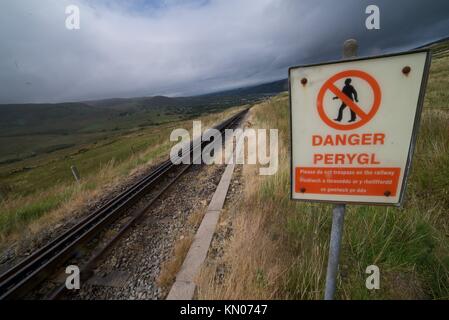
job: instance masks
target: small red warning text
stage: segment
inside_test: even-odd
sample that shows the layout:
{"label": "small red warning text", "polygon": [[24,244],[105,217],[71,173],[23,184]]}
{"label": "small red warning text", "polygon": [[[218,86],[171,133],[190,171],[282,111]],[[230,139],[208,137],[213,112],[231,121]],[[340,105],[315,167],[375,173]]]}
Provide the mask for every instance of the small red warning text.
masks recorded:
{"label": "small red warning text", "polygon": [[313,194],[357,195],[362,196],[396,196],[401,168],[342,168],[316,167],[297,167],[295,170],[295,192],[300,193]]}

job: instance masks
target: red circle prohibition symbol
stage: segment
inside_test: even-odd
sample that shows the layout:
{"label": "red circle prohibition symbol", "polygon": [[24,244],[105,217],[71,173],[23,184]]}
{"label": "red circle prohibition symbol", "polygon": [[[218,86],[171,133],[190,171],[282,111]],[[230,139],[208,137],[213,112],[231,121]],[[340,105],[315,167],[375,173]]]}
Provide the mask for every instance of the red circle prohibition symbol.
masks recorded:
{"label": "red circle prohibition symbol", "polygon": [[[329,126],[335,129],[342,130],[351,130],[356,129],[364,125],[370,121],[378,111],[381,101],[381,91],[378,82],[370,75],[364,71],[356,70],[348,70],[336,74],[327,80],[323,85],[319,92],[317,99],[317,107],[320,118]],[[369,112],[367,113],[355,102],[345,95],[340,89],[335,86],[336,81],[350,77],[354,77],[362,79],[370,85],[374,95],[374,100]],[[323,102],[325,93],[329,90],[360,117],[360,120],[354,123],[345,124],[337,123],[330,119],[324,110]]]}

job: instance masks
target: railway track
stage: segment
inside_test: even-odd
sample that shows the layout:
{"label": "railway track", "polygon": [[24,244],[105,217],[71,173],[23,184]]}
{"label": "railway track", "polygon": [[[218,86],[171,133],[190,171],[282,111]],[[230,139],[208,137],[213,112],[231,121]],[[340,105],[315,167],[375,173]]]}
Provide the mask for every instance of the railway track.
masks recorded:
{"label": "railway track", "polygon": [[[17,299],[22,297],[46,279],[53,276],[55,272],[61,265],[77,254],[78,250],[94,238],[142,199],[149,192],[157,188],[161,180],[180,165],[173,164],[169,158],[159,165],[128,189],[122,192],[101,207],[89,214],[76,224],[20,262],[0,275],[0,299]],[[191,165],[187,165],[181,170],[156,195],[146,206],[134,215],[106,245],[93,255],[82,269],[81,274],[85,274],[121,235],[125,233],[130,226],[137,221],[159,196],[167,190]],[[249,109],[242,111],[213,128],[223,133],[225,129],[230,128],[240,121]],[[189,155],[193,154],[195,148],[204,148],[211,143],[207,141],[197,145],[190,143]],[[61,284],[49,297],[55,299],[65,290],[65,286]]]}

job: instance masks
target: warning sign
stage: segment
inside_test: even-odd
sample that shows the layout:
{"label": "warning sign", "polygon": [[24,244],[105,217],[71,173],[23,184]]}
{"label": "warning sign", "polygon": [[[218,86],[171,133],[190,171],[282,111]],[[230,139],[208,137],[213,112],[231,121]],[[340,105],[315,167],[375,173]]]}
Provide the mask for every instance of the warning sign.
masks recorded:
{"label": "warning sign", "polygon": [[[350,130],[360,127],[369,121],[376,113],[380,105],[381,99],[381,90],[376,80],[371,76],[365,72],[358,70],[351,70],[338,73],[325,82],[320,91],[318,96],[317,105],[319,114],[322,120],[331,127],[340,130]],[[357,92],[353,85],[351,85],[353,78],[364,81],[371,87],[373,97],[374,97],[372,106],[368,108],[369,112],[365,112],[363,108],[358,105],[359,101]],[[341,100],[341,106],[340,106],[337,118],[333,120],[326,112],[324,106],[324,98],[327,91],[328,90],[335,94],[334,100],[337,99]],[[351,114],[351,118],[346,125],[342,123],[343,113],[346,107],[349,107]],[[336,87],[335,83],[342,79],[345,79],[345,85],[341,90]],[[356,122],[356,121],[357,117],[361,120]]]}
{"label": "warning sign", "polygon": [[419,121],[430,61],[429,51],[419,51],[410,53],[300,67],[294,67],[289,70],[292,144],[292,199],[353,203],[370,203],[400,205],[402,201],[417,128]]}

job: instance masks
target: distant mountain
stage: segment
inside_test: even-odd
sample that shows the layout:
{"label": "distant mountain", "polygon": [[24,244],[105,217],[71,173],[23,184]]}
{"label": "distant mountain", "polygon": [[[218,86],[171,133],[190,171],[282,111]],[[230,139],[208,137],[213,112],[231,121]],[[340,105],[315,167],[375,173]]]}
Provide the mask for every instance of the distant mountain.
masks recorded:
{"label": "distant mountain", "polygon": [[428,42],[415,48],[415,49],[428,48],[426,47],[432,48],[439,44],[446,43],[449,41],[449,37],[446,37],[439,39]]}
{"label": "distant mountain", "polygon": [[168,97],[162,96],[131,98],[119,98],[68,103],[44,104],[8,104],[0,105],[0,136],[20,136],[36,134],[60,134],[65,135],[84,132],[112,130],[119,128],[131,128],[137,126],[155,125],[161,122],[188,117],[192,117],[234,106],[253,103],[261,99],[261,95],[246,95],[242,92],[237,94],[223,96],[219,94],[217,95],[185,97]]}
{"label": "distant mountain", "polygon": [[114,116],[118,116],[117,112],[103,108],[90,106],[84,103],[61,103],[57,104],[16,104],[0,105],[0,136],[6,136],[42,133],[68,134],[74,131],[90,125],[95,122],[102,121],[106,121]]}
{"label": "distant mountain", "polygon": [[218,92],[207,94],[203,96],[240,96],[260,94],[273,95],[277,94],[281,92],[288,91],[288,82],[287,78],[282,80],[256,85],[229,90]]}
{"label": "distant mountain", "polygon": [[117,98],[67,103],[45,104],[12,104],[0,105],[0,136],[10,136],[36,134],[69,134],[77,132],[113,130],[117,127],[131,127],[138,124],[158,123],[162,117],[168,118],[189,116],[197,115],[233,106],[254,103],[267,96],[275,95],[288,89],[288,83],[286,79],[267,83],[197,96],[185,97],[172,97],[160,96],[129,98]]}
{"label": "distant mountain", "polygon": [[94,107],[98,107],[119,110],[136,110],[144,108],[149,108],[170,107],[178,105],[182,101],[187,98],[172,98],[164,96],[155,96],[153,97],[122,98],[107,99],[101,100],[88,101],[82,102],[88,105]]}

